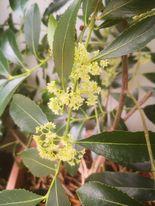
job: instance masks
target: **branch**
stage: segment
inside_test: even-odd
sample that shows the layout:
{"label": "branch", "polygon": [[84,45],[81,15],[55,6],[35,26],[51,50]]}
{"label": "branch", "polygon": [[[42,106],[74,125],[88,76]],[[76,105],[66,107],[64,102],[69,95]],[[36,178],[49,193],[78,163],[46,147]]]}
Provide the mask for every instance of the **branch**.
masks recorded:
{"label": "branch", "polygon": [[[150,91],[146,94],[145,95],[138,103],[140,107],[152,96],[153,92],[151,91]],[[132,108],[126,115],[123,119],[125,120],[123,121],[127,121],[137,110],[137,106],[136,106]]]}
{"label": "branch", "polygon": [[119,104],[117,112],[112,126],[111,131],[115,130],[115,128],[116,130],[118,126],[121,118],[121,116],[125,102],[126,94],[127,96],[128,84],[128,59],[127,55],[125,56],[123,56],[122,59],[123,72],[122,75],[122,87],[120,96],[119,100]]}

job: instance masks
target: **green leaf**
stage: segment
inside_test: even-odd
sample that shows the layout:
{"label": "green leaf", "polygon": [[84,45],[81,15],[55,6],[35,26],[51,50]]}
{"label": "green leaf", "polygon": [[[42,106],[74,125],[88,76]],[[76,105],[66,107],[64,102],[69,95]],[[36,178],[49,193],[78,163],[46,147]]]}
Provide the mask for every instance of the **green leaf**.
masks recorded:
{"label": "green leaf", "polygon": [[22,76],[11,80],[6,83],[5,84],[3,87],[2,89],[1,87],[0,96],[0,116],[1,116],[5,109],[7,105],[11,99],[14,93],[18,87],[24,80],[27,76],[25,75],[26,76]]}
{"label": "green leaf", "polygon": [[50,205],[59,206],[69,206],[71,205],[69,201],[67,195],[66,197],[65,192],[60,182],[58,181],[60,180],[56,180],[54,183],[54,184],[50,192],[50,194],[48,200],[46,204],[46,206],[52,206]]}
{"label": "green leaf", "polygon": [[83,16],[85,25],[88,25],[89,21],[89,18],[90,16],[93,12],[97,2],[95,1],[97,0],[87,0],[83,1]]}
{"label": "green leaf", "polygon": [[64,86],[64,78],[66,78],[67,79],[71,71],[73,65],[75,44],[75,26],[77,14],[79,8],[81,3],[81,0],[74,0],[73,3],[67,10],[63,15],[60,20],[56,29],[54,37],[53,52],[54,56],[54,60],[57,73],[58,73],[63,86]]}
{"label": "green leaf", "polygon": [[120,18],[126,18],[143,13],[152,9],[155,8],[155,1],[153,0],[119,0],[111,0],[107,5],[104,11],[103,12],[103,16],[107,18],[115,18],[113,19]]}
{"label": "green leaf", "polygon": [[35,55],[38,47],[40,35],[41,24],[41,20],[39,8],[37,4],[34,4],[27,10],[24,23],[24,30],[26,42],[28,46]]}
{"label": "green leaf", "polygon": [[69,0],[54,0],[47,8],[44,13],[43,16],[43,22],[46,26],[48,21],[49,20],[49,16],[55,12],[56,12],[64,6],[68,1]]}
{"label": "green leaf", "polygon": [[149,73],[146,73],[143,75],[153,83],[155,83],[155,73],[153,72]]}
{"label": "green leaf", "polygon": [[8,73],[9,69],[8,63],[3,54],[0,49],[0,75],[5,76],[3,77],[8,77],[9,75],[9,71]]}
{"label": "green leaf", "polygon": [[88,181],[95,181],[103,183],[110,186],[115,187],[119,190],[126,193],[137,200],[142,201],[154,201],[155,199],[155,181],[152,180],[148,178],[146,178],[137,174],[131,173],[127,173],[109,172],[103,172],[105,173],[100,173],[91,175],[87,180]]}
{"label": "green leaf", "polygon": [[118,206],[142,206],[142,204],[127,195],[128,194],[123,193],[115,188],[99,182],[93,181],[87,183],[79,189],[78,189],[77,193],[83,206],[87,205],[92,206]]}
{"label": "green leaf", "polygon": [[53,51],[53,43],[55,31],[57,26],[57,22],[53,15],[50,15],[48,23],[48,28],[47,35],[48,41],[51,51]]}
{"label": "green leaf", "polygon": [[10,30],[7,30],[3,35],[0,40],[1,50],[6,58],[12,62],[14,63],[18,63],[22,65],[23,67],[23,65],[22,61],[23,62],[22,58],[21,53],[18,48],[16,40],[14,33]]}
{"label": "green leaf", "polygon": [[8,80],[4,79],[0,79],[0,89],[6,84]]}
{"label": "green leaf", "polygon": [[[132,163],[140,162],[149,161],[149,157],[148,153],[145,139],[144,134],[144,132],[135,132],[119,131],[115,131],[113,132],[104,132],[86,139],[80,141],[77,143],[87,148],[88,148],[98,154],[101,155],[105,156],[106,158],[125,165],[129,165]],[[155,139],[154,137],[155,133],[151,132],[150,133],[150,139],[152,147],[153,153],[155,156]]]}
{"label": "green leaf", "polygon": [[26,5],[26,3],[29,1],[27,0],[9,0],[11,8],[13,9],[11,10],[18,11],[24,11],[24,9]]}
{"label": "green leaf", "polygon": [[14,95],[10,108],[10,114],[14,121],[20,128],[23,132],[24,131],[32,133],[35,132],[35,128],[40,125],[47,123],[48,121],[46,116],[42,111],[38,105],[36,105],[36,103],[28,98],[22,95],[16,94],[18,95]]}
{"label": "green leaf", "polygon": [[15,206],[35,206],[43,200],[43,197],[39,195],[33,193],[25,190],[23,189],[18,189],[14,190],[7,190],[0,192],[0,206],[10,206],[8,205]]}
{"label": "green leaf", "polygon": [[47,176],[54,172],[55,170],[55,165],[52,161],[41,158],[37,150],[38,149],[30,148],[32,149],[28,149],[23,152],[22,152],[21,156],[24,164],[30,171],[33,175],[38,177]]}
{"label": "green leaf", "polygon": [[122,56],[133,52],[138,50],[142,48],[154,38],[155,38],[155,32],[154,34],[155,26],[155,16],[151,17],[149,17],[131,26],[121,34],[105,49],[100,52],[94,59],[95,60],[110,58]]}
{"label": "green leaf", "polygon": [[155,105],[149,105],[145,107],[144,109],[145,115],[146,113],[147,118],[155,124]]}

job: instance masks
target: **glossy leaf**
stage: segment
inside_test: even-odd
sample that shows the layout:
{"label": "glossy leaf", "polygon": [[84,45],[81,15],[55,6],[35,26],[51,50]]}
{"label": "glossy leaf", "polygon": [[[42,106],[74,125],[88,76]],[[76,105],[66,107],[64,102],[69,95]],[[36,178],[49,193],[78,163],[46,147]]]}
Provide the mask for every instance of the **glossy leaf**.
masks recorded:
{"label": "glossy leaf", "polygon": [[144,111],[148,119],[154,123],[155,123],[155,104],[153,105],[149,105],[144,108]]}
{"label": "glossy leaf", "polygon": [[114,206],[118,205],[123,206],[142,206],[142,204],[130,197],[125,193],[123,193],[115,188],[110,186],[96,181],[92,181],[87,183],[79,189],[78,189],[77,193],[81,202],[83,206],[87,205],[92,206]]}
{"label": "glossy leaf", "polygon": [[3,35],[0,40],[1,51],[2,51],[5,57],[9,60],[14,63],[18,63],[22,65],[23,67],[23,62],[22,58],[21,53],[19,50],[16,40],[14,33],[10,30],[7,30]]}
{"label": "glossy leaf", "polygon": [[93,12],[97,3],[97,1],[95,0],[87,0],[83,1],[83,16],[85,25],[87,25],[89,22],[89,18],[90,16]]}
{"label": "glossy leaf", "polygon": [[38,149],[30,148],[32,149],[28,149],[23,152],[22,152],[21,156],[24,164],[30,171],[34,176],[40,177],[49,175],[55,171],[55,165],[52,161],[41,158],[37,150]]}
{"label": "glossy leaf", "polygon": [[64,13],[59,22],[55,32],[54,39],[53,49],[54,59],[56,70],[59,75],[61,81],[64,86],[65,79],[67,79],[71,71],[73,64],[74,55],[74,51],[75,45],[74,46],[75,38],[75,26],[77,14],[79,8],[81,3],[81,0],[74,0],[72,5],[68,8],[66,12]]}
{"label": "glossy leaf", "polygon": [[18,189],[14,190],[7,190],[0,192],[0,206],[10,206],[8,205],[15,206],[35,206],[43,200],[43,197],[39,195],[33,193],[25,190],[23,189]]}
{"label": "glossy leaf", "polygon": [[126,55],[142,48],[154,38],[155,38],[154,29],[155,31],[155,16],[151,17],[149,17],[131,26],[126,30],[119,36],[105,49],[100,52],[94,59],[94,60],[110,58],[117,57],[121,56]]}
{"label": "glossy leaf", "polygon": [[155,84],[155,73],[153,72],[149,73],[145,73],[144,76],[153,83]]}
{"label": "glossy leaf", "polygon": [[111,0],[107,5],[103,13],[103,16],[107,18],[115,18],[113,19],[120,18],[124,17],[122,18],[132,17],[132,16],[140,14],[150,10],[154,8],[155,8],[155,1],[153,0],[119,0]]}
{"label": "glossy leaf", "polygon": [[59,206],[69,206],[71,205],[69,201],[67,196],[66,195],[64,190],[60,182],[58,181],[60,180],[56,180],[54,183],[54,184],[50,192],[49,198],[46,204],[46,206],[52,206],[50,205]]}
{"label": "glossy leaf", "polygon": [[17,124],[22,131],[30,132],[31,133],[35,132],[35,128],[40,125],[44,124],[48,122],[46,115],[45,115],[37,104],[33,101],[26,97],[22,95],[16,94],[18,95],[14,95],[10,108],[10,114],[15,123]]}
{"label": "glossy leaf", "polygon": [[105,173],[95,174],[91,175],[87,180],[88,181],[95,181],[103,183],[110,186],[115,187],[119,190],[126,193],[137,200],[142,201],[154,201],[155,199],[155,181],[151,180],[153,179],[146,178],[137,174],[131,173],[127,173],[109,172],[103,172]]}
{"label": "glossy leaf", "polygon": [[9,75],[9,71],[8,73],[9,69],[8,63],[6,59],[0,49],[0,75],[5,76],[3,77],[8,77]]}
{"label": "glossy leaf", "polygon": [[57,26],[57,22],[55,18],[53,18],[55,17],[51,15],[49,18],[48,26],[48,30],[47,34],[49,46],[51,50],[52,52],[53,50],[53,43],[55,31]]}
{"label": "glossy leaf", "polygon": [[9,81],[1,88],[0,95],[0,116],[1,116],[5,109],[12,97],[14,93],[18,87],[24,80],[27,76],[22,76],[17,78],[16,78]]}
{"label": "glossy leaf", "polygon": [[28,46],[35,55],[36,55],[37,50],[39,42],[40,34],[41,20],[39,8],[37,4],[33,4],[30,8],[26,13],[24,24],[24,30],[26,42]]}
{"label": "glossy leaf", "polygon": [[[86,148],[88,148],[98,154],[101,155],[105,156],[106,158],[125,165],[130,165],[130,163],[142,162],[149,161],[149,157],[148,153],[145,139],[144,134],[143,132],[135,132],[119,131],[116,131],[112,132],[105,132],[80,141],[78,143]],[[155,133],[151,132],[150,133],[150,137],[152,148],[154,154],[155,156],[155,141],[154,137]]]}

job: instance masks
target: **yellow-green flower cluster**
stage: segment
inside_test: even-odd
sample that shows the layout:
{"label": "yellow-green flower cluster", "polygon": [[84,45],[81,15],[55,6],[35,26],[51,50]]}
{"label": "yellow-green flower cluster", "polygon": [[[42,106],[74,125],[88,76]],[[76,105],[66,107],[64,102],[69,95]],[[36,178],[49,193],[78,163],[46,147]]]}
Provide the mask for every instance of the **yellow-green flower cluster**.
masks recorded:
{"label": "yellow-green flower cluster", "polygon": [[52,122],[36,127],[36,133],[33,137],[37,145],[37,148],[41,157],[53,161],[59,160],[68,162],[70,165],[74,165],[80,162],[81,158],[83,157],[84,151],[85,150],[79,151],[77,151],[74,147],[74,142],[70,134],[69,134],[65,136],[59,136],[54,132],[55,126]]}
{"label": "yellow-green flower cluster", "polygon": [[62,89],[54,82],[49,83],[47,88],[48,90],[53,96],[50,100],[48,105],[51,110],[56,114],[61,114],[63,113],[65,108],[70,108],[73,110],[77,110],[82,106],[84,102],[89,106],[93,106],[97,103],[97,99],[100,92],[101,92],[101,88],[98,85],[96,81],[92,80],[92,77],[101,74],[101,69],[107,65],[107,61],[103,61],[102,60],[101,65],[97,62],[92,62],[91,63],[89,54],[83,44],[79,43],[77,47],[75,49],[74,62],[72,71],[70,77],[70,84],[65,91]]}
{"label": "yellow-green flower cluster", "polygon": [[106,63],[101,61],[101,66],[102,64],[104,65],[105,65],[105,69],[102,71],[102,76],[101,74],[102,78],[102,85],[107,88],[111,85],[112,82],[115,78],[117,74],[116,68],[118,65],[119,61],[116,59],[117,60],[113,59],[115,60],[111,60],[111,62],[106,64],[107,65],[104,64]]}

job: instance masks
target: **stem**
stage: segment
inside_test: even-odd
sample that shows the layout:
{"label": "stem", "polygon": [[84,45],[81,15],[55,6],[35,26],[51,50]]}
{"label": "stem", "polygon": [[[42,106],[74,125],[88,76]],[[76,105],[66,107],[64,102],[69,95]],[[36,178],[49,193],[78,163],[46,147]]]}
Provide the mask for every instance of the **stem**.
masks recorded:
{"label": "stem", "polygon": [[145,138],[148,151],[151,165],[152,174],[154,179],[155,179],[155,164],[152,150],[151,145],[149,134],[149,133],[145,119],[145,114],[143,110],[141,108],[138,102],[132,94],[128,93],[128,96],[132,99],[136,106],[138,110],[141,117],[141,118],[143,125]]}
{"label": "stem", "polygon": [[[149,92],[138,102],[139,104],[139,106],[141,106],[152,96],[153,92],[151,91]],[[126,115],[123,119],[125,120],[123,121],[127,121],[137,110],[137,107],[136,106],[132,108]]]}
{"label": "stem", "polygon": [[45,196],[46,201],[48,201],[50,193],[51,190],[58,175],[60,169],[61,163],[61,161],[59,161],[58,164],[58,166],[55,173],[50,186],[46,195]]}
{"label": "stem", "polygon": [[87,37],[86,41],[85,46],[87,49],[90,39],[91,39],[91,35],[93,31],[95,23],[96,18],[95,20],[98,11],[98,7],[100,3],[100,0],[98,0],[95,10],[90,22],[89,26],[90,30]]}
{"label": "stem", "polygon": [[70,124],[72,112],[72,108],[70,108],[68,114],[67,122],[66,127],[64,134],[67,135],[67,133],[68,133],[70,128]]}
{"label": "stem", "polygon": [[13,141],[5,144],[1,146],[0,145],[0,149],[3,149],[12,145],[19,143],[17,140],[15,141]]}
{"label": "stem", "polygon": [[127,55],[125,56],[123,56],[122,59],[123,70],[122,79],[122,85],[121,94],[120,96],[118,109],[113,123],[111,130],[115,130],[118,126],[121,118],[121,116],[125,102],[125,100],[128,88],[128,59]]}
{"label": "stem", "polygon": [[96,106],[95,108],[95,114],[96,122],[98,133],[102,132],[100,130],[99,116],[98,113]]}

